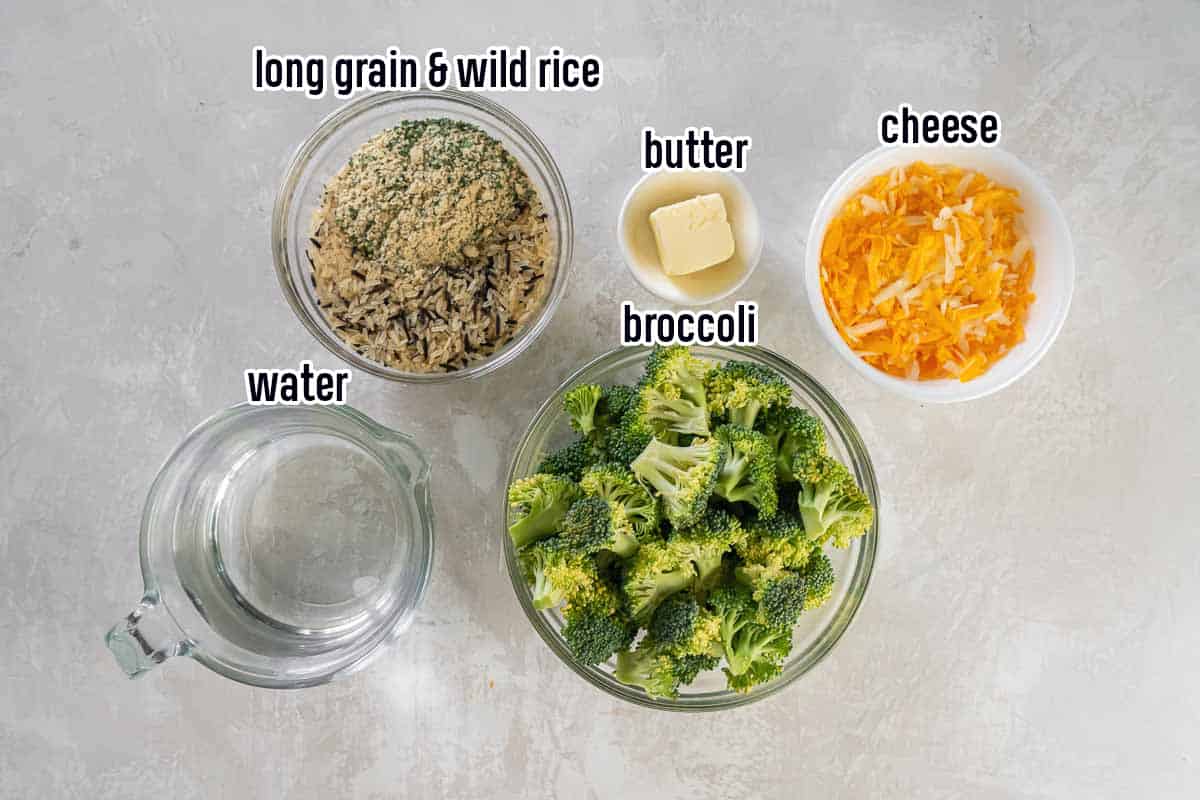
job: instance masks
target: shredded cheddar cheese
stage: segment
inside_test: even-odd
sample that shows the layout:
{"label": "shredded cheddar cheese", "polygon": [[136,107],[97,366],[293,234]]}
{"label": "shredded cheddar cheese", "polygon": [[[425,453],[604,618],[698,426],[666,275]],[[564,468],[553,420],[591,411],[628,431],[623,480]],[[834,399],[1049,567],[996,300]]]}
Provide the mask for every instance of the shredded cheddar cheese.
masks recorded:
{"label": "shredded cheddar cheese", "polygon": [[887,373],[910,379],[956,378],[964,382],[979,376],[1024,338],[1024,323],[1035,296],[1030,289],[1034,273],[1034,253],[1021,225],[1018,192],[978,174],[952,166],[916,162],[875,177],[843,206],[826,230],[821,252],[820,277],[825,304],[839,333],[859,357]]}

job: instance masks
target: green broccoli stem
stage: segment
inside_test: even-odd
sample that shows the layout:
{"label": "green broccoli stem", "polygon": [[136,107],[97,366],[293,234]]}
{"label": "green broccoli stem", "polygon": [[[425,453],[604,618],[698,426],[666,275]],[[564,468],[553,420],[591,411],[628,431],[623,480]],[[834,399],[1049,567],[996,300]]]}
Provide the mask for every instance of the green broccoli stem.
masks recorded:
{"label": "green broccoli stem", "polygon": [[616,531],[613,536],[611,545],[608,549],[621,558],[630,558],[635,554],[639,547],[639,541],[633,536],[621,531]]}
{"label": "green broccoli stem", "polygon": [[726,653],[730,673],[736,677],[746,673],[752,665],[775,640],[783,636],[791,637],[790,630],[779,630],[754,624],[749,624],[740,627],[731,651]]}
{"label": "green broccoli stem", "polygon": [[753,502],[757,497],[756,487],[751,482],[745,482],[752,462],[745,454],[740,452],[735,448],[729,448],[729,452],[724,465],[718,477],[715,489],[715,493],[731,502]]}
{"label": "green broccoli stem", "polygon": [[690,563],[680,568],[658,574],[651,594],[640,607],[635,610],[635,617],[641,622],[647,622],[661,603],[673,595],[690,587],[696,577]]}
{"label": "green broccoli stem", "polygon": [[602,391],[598,385],[580,385],[567,392],[564,398],[564,408],[572,418],[572,424],[582,435],[587,436],[595,430],[595,416]]}
{"label": "green broccoli stem", "polygon": [[696,578],[689,567],[685,566],[665,573],[661,573],[662,580],[657,593],[660,598],[665,599],[670,596],[689,587]]}
{"label": "green broccoli stem", "polygon": [[709,435],[709,429],[706,408],[701,405],[697,405],[683,399],[658,400],[650,409],[650,416],[657,422],[662,422],[668,431],[678,433],[705,436]]}
{"label": "green broccoli stem", "polygon": [[830,499],[836,488],[835,482],[828,480],[823,480],[813,484],[806,484],[802,492],[798,503],[800,516],[803,523],[807,538],[814,543],[820,542],[831,522],[825,513]]}
{"label": "green broccoli stem", "polygon": [[749,619],[739,614],[735,619],[726,618],[722,620],[722,639],[725,644],[725,654],[730,672],[735,675],[740,675],[748,669],[752,659],[744,649],[738,646],[737,639],[742,630],[750,624]]}
{"label": "green broccoli stem", "polygon": [[799,447],[792,438],[784,436],[777,446],[776,466],[778,475],[781,482],[795,482],[793,466],[794,459],[799,451]]}
{"label": "green broccoli stem", "polygon": [[658,451],[650,455],[645,450],[639,458],[643,459],[644,469],[638,474],[649,481],[661,496],[673,496],[678,490],[678,481],[686,474],[686,470],[681,468],[659,456]]}
{"label": "green broccoli stem", "polygon": [[642,688],[649,696],[671,698],[677,696],[680,679],[670,657],[654,649],[643,648],[632,651],[622,651],[617,654],[617,665],[614,675],[621,683]]}
{"label": "green broccoli stem", "polygon": [[559,523],[568,510],[567,504],[559,500],[545,509],[529,515],[510,526],[509,532],[515,547],[519,550],[529,545],[555,534]]}
{"label": "green broccoli stem", "polygon": [[729,412],[729,421],[733,424],[738,425],[748,430],[752,429],[762,408],[761,402],[754,400],[749,400],[746,405],[736,408],[731,408]]}
{"label": "green broccoli stem", "polygon": [[562,599],[551,582],[547,579],[543,570],[539,569],[535,573],[534,582],[531,588],[532,602],[535,609],[544,610],[556,605]]}
{"label": "green broccoli stem", "polygon": [[749,484],[736,487],[721,495],[730,502],[742,502],[753,503],[757,499],[758,495],[754,487]]}
{"label": "green broccoli stem", "polygon": [[696,592],[702,595],[708,592],[719,580],[723,563],[723,552],[716,552],[709,556],[699,556],[692,559],[697,572]]}
{"label": "green broccoli stem", "polygon": [[727,454],[726,459],[717,479],[715,490],[718,494],[731,500],[728,494],[734,491],[745,478],[750,466],[750,459],[733,447],[726,447]]}

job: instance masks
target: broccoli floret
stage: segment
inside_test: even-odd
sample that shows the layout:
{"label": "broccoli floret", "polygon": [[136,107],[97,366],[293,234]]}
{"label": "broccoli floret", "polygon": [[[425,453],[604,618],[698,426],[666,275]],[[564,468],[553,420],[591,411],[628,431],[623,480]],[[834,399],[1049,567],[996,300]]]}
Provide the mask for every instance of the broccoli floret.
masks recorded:
{"label": "broccoli floret", "polygon": [[679,686],[687,685],[693,682],[700,672],[714,669],[719,665],[720,656],[708,653],[673,655],[675,676],[679,678]]}
{"label": "broccoli floret", "polygon": [[598,613],[589,608],[574,609],[566,615],[566,624],[563,629],[563,636],[570,650],[577,660],[584,664],[598,664],[607,661],[613,654],[626,648],[632,640],[631,627],[624,624],[618,619],[606,613]]}
{"label": "broccoli floret", "polygon": [[566,392],[562,399],[564,410],[569,414],[571,426],[579,433],[584,436],[588,436],[595,430],[595,417],[602,394],[602,389],[599,385],[591,384],[583,384],[574,387]]}
{"label": "broccoli floret", "polygon": [[562,634],[573,655],[583,664],[596,664],[606,662],[614,653],[627,649],[636,635],[637,627],[608,593],[599,593],[586,602],[571,602],[564,611],[565,623]]}
{"label": "broccoli floret", "polygon": [[796,624],[805,604],[807,586],[803,576],[776,565],[748,564],[737,567],[735,574],[738,581],[751,590],[753,600],[757,605],[756,622],[769,627],[791,627]]}
{"label": "broccoli floret", "polygon": [[540,610],[590,597],[593,593],[605,590],[605,585],[592,558],[567,546],[560,537],[553,537],[538,542],[522,550],[519,555],[520,563],[527,581],[530,585],[534,607]]}
{"label": "broccoli floret", "polygon": [[691,683],[701,671],[715,668],[718,662],[717,658],[706,655],[681,655],[647,637],[634,650],[620,652],[617,656],[617,667],[613,675],[624,684],[641,687],[651,697],[677,698],[679,686]]}
{"label": "broccoli floret", "polygon": [[657,347],[648,357],[645,373],[637,388],[637,395],[622,418],[622,424],[627,430],[627,436],[646,441],[649,437],[672,438],[679,434],[709,436],[708,406],[704,384],[709,368],[705,362],[692,356],[685,346]]}
{"label": "broccoli floret", "polygon": [[602,436],[602,448],[607,461],[628,465],[639,455],[653,437],[634,432],[628,423],[628,418],[617,425],[606,430]]}
{"label": "broccoli floret", "polygon": [[585,495],[602,498],[620,506],[632,525],[639,540],[651,538],[657,534],[660,525],[657,503],[625,465],[617,463],[604,463],[589,468],[582,476],[580,487]]}
{"label": "broccoli floret", "polygon": [[556,533],[561,522],[572,505],[581,496],[577,485],[569,479],[558,475],[538,474],[515,481],[509,488],[508,495],[511,522],[508,529],[514,545],[519,549]]}
{"label": "broccoli floret", "polygon": [[778,406],[785,406],[791,401],[791,389],[787,382],[776,372],[757,363],[741,361],[730,361],[711,371],[706,380],[709,409],[714,416],[726,416],[729,422],[752,430],[759,416],[763,410]]}
{"label": "broccoli floret", "polygon": [[564,476],[576,482],[580,480],[584,471],[595,463],[598,455],[588,441],[580,439],[554,452],[545,458],[537,468],[537,472],[541,473]]}
{"label": "broccoli floret", "polygon": [[826,454],[826,437],[824,428],[819,420],[808,411],[789,406],[770,409],[764,416],[763,432],[775,452],[777,477],[780,483],[794,483],[797,479],[797,473],[806,474],[809,464]]}
{"label": "broccoli floret", "polygon": [[560,538],[573,550],[591,555],[603,550],[610,551],[622,558],[630,557],[638,550],[638,542],[632,527],[621,506],[599,497],[588,496],[578,500],[571,506],[562,521]]}
{"label": "broccoli floret", "polygon": [[710,598],[709,605],[720,620],[721,639],[727,664],[725,672],[730,687],[740,691],[745,691],[778,675],[782,668],[782,663],[791,650],[791,629],[786,627],[771,627],[757,623],[758,606],[747,588],[737,585],[718,588]]}
{"label": "broccoli floret", "polygon": [[636,399],[637,393],[634,387],[616,384],[603,387],[595,419],[596,428],[601,431],[617,425]]}
{"label": "broccoli floret", "polygon": [[555,606],[564,600],[562,588],[555,585],[546,577],[545,570],[547,564],[554,555],[555,548],[548,549],[544,546],[552,542],[558,543],[556,539],[548,539],[526,548],[519,553],[519,561],[523,575],[530,588],[534,608],[541,610]]}
{"label": "broccoli floret", "polygon": [[748,693],[757,686],[774,679],[782,673],[783,660],[791,649],[792,640],[788,639],[780,645],[784,653],[776,658],[766,659],[760,659],[752,662],[745,672],[738,674],[733,674],[729,669],[725,670],[728,688],[739,693]]}
{"label": "broccoli floret", "polygon": [[714,493],[730,502],[745,502],[754,507],[761,518],[770,518],[776,514],[778,506],[775,453],[764,434],[736,425],[722,425],[714,432],[714,438],[722,444],[725,454],[724,463],[716,481]]}
{"label": "broccoli floret", "polygon": [[816,545],[829,541],[839,548],[846,548],[854,538],[863,535],[872,524],[874,511],[866,495],[856,483],[853,476],[845,466],[826,455],[807,474],[797,503],[808,539]]}
{"label": "broccoli floret", "polygon": [[[830,464],[838,461],[825,453],[807,452],[797,452],[791,459],[792,479],[806,485],[818,482],[825,478],[830,469]],[[801,494],[805,488],[801,485]]]}
{"label": "broccoli floret", "polygon": [[676,655],[720,656],[722,652],[720,633],[720,618],[700,606],[694,596],[687,592],[680,592],[666,599],[654,613],[647,628],[649,636]]}
{"label": "broccoli floret", "polygon": [[773,564],[792,569],[801,569],[807,564],[813,546],[806,537],[802,522],[796,513],[782,509],[775,516],[767,520],[757,519],[749,525],[748,533],[744,540],[736,546],[737,553],[744,561],[761,564]]}
{"label": "broccoli floret", "polygon": [[634,650],[617,653],[617,665],[614,675],[621,683],[642,688],[651,697],[673,698],[678,696],[678,689],[682,681],[676,669],[675,659],[667,652],[644,641]]}
{"label": "broccoli floret", "polygon": [[690,562],[680,556],[665,544],[658,542],[649,542],[643,544],[626,567],[622,582],[622,588],[629,610],[636,621],[643,625],[648,622],[657,608],[664,600],[678,592],[691,588],[697,576]]}
{"label": "broccoli floret", "polygon": [[679,396],[702,405],[706,404],[705,380],[710,370],[710,364],[692,355],[686,346],[676,345],[672,346],[656,346],[648,356],[640,385],[670,385],[676,387]]}
{"label": "broccoli floret", "polygon": [[674,529],[668,541],[674,551],[694,564],[697,574],[696,590],[700,593],[706,592],[721,579],[724,554],[744,541],[745,533],[738,519],[723,509],[708,508],[694,524]]}
{"label": "broccoli floret", "polygon": [[809,610],[819,608],[831,598],[835,580],[835,574],[830,560],[825,553],[818,549],[814,550],[802,572],[805,578],[807,590],[804,609]]}
{"label": "broccoli floret", "polygon": [[649,635],[664,645],[675,645],[687,640],[691,636],[700,613],[700,607],[695,598],[689,593],[678,593],[666,599],[655,611],[647,628]]}
{"label": "broccoli floret", "polygon": [[686,446],[669,445],[654,438],[631,464],[632,471],[658,493],[668,519],[677,527],[687,526],[699,518],[705,509],[721,467],[724,453],[719,443],[708,439],[699,439]]}
{"label": "broccoli floret", "polygon": [[[595,384],[582,384],[571,389],[562,397],[563,406],[570,418],[571,427],[583,436],[595,455],[602,455],[607,448],[608,440],[619,426],[622,418],[638,395],[632,387],[621,385],[600,386]],[[623,463],[627,463],[645,446],[643,442]],[[591,463],[596,462],[594,456]]]}
{"label": "broccoli floret", "polygon": [[623,418],[622,424],[626,426],[628,436],[645,439],[651,437],[668,438],[675,442],[678,434],[705,436],[709,435],[709,422],[706,408],[687,399],[672,396],[656,386],[644,386],[639,391],[637,400]]}

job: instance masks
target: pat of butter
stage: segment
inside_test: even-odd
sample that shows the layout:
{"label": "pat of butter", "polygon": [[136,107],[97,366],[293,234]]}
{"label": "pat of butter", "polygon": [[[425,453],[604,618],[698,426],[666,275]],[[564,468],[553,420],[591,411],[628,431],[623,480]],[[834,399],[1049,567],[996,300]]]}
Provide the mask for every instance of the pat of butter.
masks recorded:
{"label": "pat of butter", "polygon": [[693,273],[726,261],[733,255],[735,246],[723,199],[718,193],[697,196],[685,201],[658,208],[649,215],[663,271],[668,275],[675,276]]}

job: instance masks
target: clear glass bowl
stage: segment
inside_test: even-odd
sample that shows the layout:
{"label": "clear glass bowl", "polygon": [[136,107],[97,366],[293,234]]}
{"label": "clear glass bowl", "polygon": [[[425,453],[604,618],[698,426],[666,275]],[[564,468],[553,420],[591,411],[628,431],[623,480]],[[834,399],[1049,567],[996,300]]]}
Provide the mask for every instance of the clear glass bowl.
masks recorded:
{"label": "clear glass bowl", "polygon": [[[409,383],[436,383],[456,381],[482,376],[512,361],[532,343],[548,324],[564,293],[571,266],[574,235],[572,213],[563,178],[545,146],[523,122],[498,104],[476,95],[448,90],[440,91],[389,92],[369,94],[351,102],[327,117],[297,150],[287,170],[276,199],[272,223],[272,248],[278,278],[284,295],[304,326],[331,352],[352,365],[379,377]],[[499,141],[518,161],[539,193],[545,209],[553,243],[554,272],[552,285],[541,310],[510,342],[486,358],[472,362],[462,370],[443,373],[411,373],[392,368],[358,354],[332,330],[318,304],[306,254],[313,214],[320,205],[325,184],[341,170],[356,149],[376,134],[405,120],[445,117],[474,124]]]}
{"label": "clear glass bowl", "polygon": [[384,427],[348,406],[253,406],[243,403],[210,417],[189,434],[166,461],[149,492],[142,521],[139,549],[145,589],[138,606],[109,632],[105,641],[129,677],[135,677],[173,656],[187,656],[236,681],[269,688],[295,688],[315,685],[358,671],[408,627],[428,584],[434,545],[434,525],[429,492],[430,463],[410,437]]}
{"label": "clear glass bowl", "polygon": [[[877,511],[872,529],[846,550],[826,549],[838,577],[832,598],[820,610],[805,613],[794,632],[794,649],[780,677],[744,695],[726,689],[724,676],[719,670],[701,674],[693,684],[682,688],[678,699],[652,698],[639,688],[624,685],[614,678],[615,659],[595,667],[576,662],[562,637],[563,620],[557,610],[537,611],[506,531],[501,530],[509,576],[516,595],[531,623],[552,651],[578,675],[613,696],[642,706],[679,711],[704,711],[735,707],[758,701],[782,689],[814,667],[830,652],[849,626],[863,600],[871,575],[878,543],[878,491],[872,464],[856,428],[838,402],[805,371],[773,352],[760,348],[692,347],[694,354],[715,361],[750,360],[778,371],[791,385],[795,403],[812,411],[826,427],[830,452],[851,468]],[[600,356],[571,375],[538,410],[518,446],[508,474],[508,482],[533,473],[543,456],[571,440],[573,434],[559,400],[563,392],[580,383],[631,383],[641,375],[649,349],[621,348]],[[506,504],[501,518],[509,517]]]}

